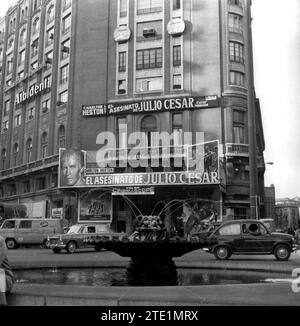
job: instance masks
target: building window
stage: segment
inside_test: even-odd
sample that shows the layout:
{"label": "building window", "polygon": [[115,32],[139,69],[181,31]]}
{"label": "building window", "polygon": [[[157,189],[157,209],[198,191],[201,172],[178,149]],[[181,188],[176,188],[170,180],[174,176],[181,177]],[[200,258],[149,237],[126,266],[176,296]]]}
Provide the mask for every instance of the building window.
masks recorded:
{"label": "building window", "polygon": [[41,157],[43,158],[47,157],[48,153],[48,136],[47,132],[44,132],[41,137]]}
{"label": "building window", "polygon": [[25,10],[23,9],[21,10],[20,19],[20,23],[23,23],[25,19]]}
{"label": "building window", "polygon": [[33,20],[32,30],[32,34],[34,35],[38,33],[39,31],[40,26],[40,22],[39,18],[35,18],[34,22]]}
{"label": "building window", "polygon": [[52,5],[51,5],[48,10],[47,13],[47,24],[51,23],[54,20],[55,14],[54,6]]}
{"label": "building window", "polygon": [[32,161],[32,155],[33,147],[33,143],[31,138],[29,138],[26,143],[26,162],[28,163]]}
{"label": "building window", "polygon": [[54,40],[54,28],[52,28],[48,30],[46,36],[46,47],[51,46],[49,45],[53,44]]}
{"label": "building window", "polygon": [[32,107],[28,109],[28,120],[30,120],[34,119],[35,115],[35,107]]}
{"label": "building window", "polygon": [[36,180],[37,190],[42,190],[46,189],[46,178],[44,177],[40,177],[42,178],[39,178]]}
{"label": "building window", "polygon": [[7,74],[11,74],[12,73],[13,63],[13,59],[11,58],[9,58],[7,62]]}
{"label": "building window", "polygon": [[37,39],[33,41],[31,45],[31,58],[35,57],[38,54],[39,40]]}
{"label": "building window", "polygon": [[126,94],[127,90],[127,84],[125,79],[121,79],[119,80],[118,81],[118,93],[119,95],[124,94]]}
{"label": "building window", "polygon": [[239,15],[230,13],[229,16],[229,31],[232,32],[238,33],[242,34],[243,32],[243,17]]}
{"label": "building window", "polygon": [[244,45],[240,43],[236,42],[229,42],[230,61],[241,63],[244,63]]}
{"label": "building window", "polygon": [[174,67],[181,66],[181,45],[175,45],[177,46],[173,46],[173,65]]}
{"label": "building window", "polygon": [[20,46],[21,46],[25,43],[26,39],[26,29],[22,29],[21,33],[20,34]]}
{"label": "building window", "polygon": [[173,90],[183,89],[182,88],[182,75],[180,74],[174,74],[173,77],[173,82],[172,87],[173,85]]}
{"label": "building window", "polygon": [[63,0],[63,11],[64,11],[71,7],[72,3],[72,0]]}
{"label": "building window", "polygon": [[172,115],[172,132],[174,137],[173,141],[175,146],[182,145],[183,143],[183,114],[181,113],[176,113]]}
{"label": "building window", "polygon": [[137,70],[153,68],[161,68],[162,66],[162,48],[155,48],[157,49],[153,49],[139,50],[137,52],[137,61],[136,68]]}
{"label": "building window", "polygon": [[17,79],[21,79],[25,76],[24,71],[23,69],[22,71],[18,72],[18,74],[17,77],[18,75]]}
{"label": "building window", "polygon": [[[26,181],[24,181],[23,184],[23,193],[30,193],[31,189],[30,185],[30,181],[28,180]],[[25,222],[24,220],[23,222]]]}
{"label": "building window", "polygon": [[17,127],[21,125],[21,114],[19,114],[14,117],[14,121],[15,127]]}
{"label": "building window", "polygon": [[62,125],[61,125],[58,130],[58,148],[65,148],[66,143],[65,140],[65,127]]}
{"label": "building window", "polygon": [[24,50],[20,52],[19,55],[19,66],[24,64],[25,60],[25,50]]}
{"label": "building window", "polygon": [[117,119],[117,148],[123,149],[127,148],[127,121],[125,117],[120,117],[118,118]]}
{"label": "building window", "polygon": [[42,102],[42,112],[45,113],[49,111],[50,109],[50,99],[48,99]]}
{"label": "building window", "polygon": [[136,80],[136,92],[141,92],[158,91],[162,91],[163,89],[163,81],[162,77],[152,77],[148,78],[140,78]]}
{"label": "building window", "polygon": [[1,152],[1,169],[4,170],[6,165],[7,152],[5,148],[3,148]]}
{"label": "building window", "polygon": [[12,50],[14,43],[14,38],[12,37],[13,38],[9,39],[7,48],[9,49],[7,49],[8,51]]}
{"label": "building window", "polygon": [[246,141],[245,132],[246,128],[245,125],[246,121],[245,116],[246,115],[244,111],[234,110],[233,113],[233,135],[234,143],[240,144],[244,144]]}
{"label": "building window", "polygon": [[44,88],[48,88],[47,89],[51,87],[52,79],[52,75],[47,75],[49,76],[44,77],[44,84],[46,87]]}
{"label": "building window", "polygon": [[70,14],[64,18],[63,19],[63,29],[62,27],[63,34],[65,34],[69,32],[71,27],[71,14]]}
{"label": "building window", "polygon": [[244,87],[245,85],[245,74],[240,72],[234,71],[230,71],[230,84],[233,85],[240,86]]}
{"label": "building window", "polygon": [[142,22],[137,24],[137,36],[136,41],[138,42],[142,42],[151,40],[161,40],[162,38],[162,22],[163,21],[160,20],[156,21]]}
{"label": "building window", "polygon": [[247,208],[243,208],[239,207],[241,208],[234,208],[234,219],[236,220],[243,219],[247,219]]}
{"label": "building window", "polygon": [[50,69],[52,67],[53,57],[53,51],[49,51],[49,52],[45,54],[45,61],[44,63],[46,67],[46,69]]}
{"label": "building window", "polygon": [[30,67],[31,65],[31,70],[36,70],[38,66],[38,63],[39,62],[35,61],[32,63],[31,63]]}
{"label": "building window", "polygon": [[17,192],[16,183],[11,183],[13,184],[9,184],[7,187],[7,196],[15,196]]}
{"label": "building window", "polygon": [[161,12],[162,10],[162,1],[164,0],[138,0],[137,3],[137,14],[146,14],[150,13]]}
{"label": "building window", "polygon": [[6,132],[9,128],[9,121],[7,120],[3,122],[3,132]]}
{"label": "building window", "polygon": [[34,11],[38,9],[39,8],[41,4],[41,0],[32,0],[33,2],[32,3],[33,9]]}
{"label": "building window", "polygon": [[63,60],[69,57],[70,53],[70,39],[69,39],[65,41],[61,44],[61,60]]}
{"label": "building window", "polygon": [[145,133],[146,138],[148,147],[158,145],[154,143],[155,139],[153,133],[157,132],[157,122],[155,117],[153,116],[147,116],[143,118],[141,122],[141,132]]}
{"label": "building window", "polygon": [[238,6],[242,8],[242,4],[240,0],[229,0],[229,4],[232,5]]}
{"label": "building window", "polygon": [[9,115],[10,107],[10,100],[6,100],[8,101],[5,101],[4,108],[4,114],[3,112],[4,117]]}
{"label": "building window", "polygon": [[60,105],[64,104],[68,102],[68,92],[67,90],[59,94],[59,98],[58,105]]}
{"label": "building window", "polygon": [[60,69],[60,84],[63,84],[68,82],[69,72],[69,64],[68,64],[64,66]]}
{"label": "building window", "polygon": [[127,0],[120,0],[120,17],[127,17]]}
{"label": "building window", "polygon": [[19,146],[16,142],[13,147],[13,165],[16,166],[18,161],[19,147]]}
{"label": "building window", "polygon": [[119,52],[119,72],[125,72],[126,70],[126,52]]}
{"label": "building window", "polygon": [[181,0],[173,0],[173,10],[176,10],[181,8]]}

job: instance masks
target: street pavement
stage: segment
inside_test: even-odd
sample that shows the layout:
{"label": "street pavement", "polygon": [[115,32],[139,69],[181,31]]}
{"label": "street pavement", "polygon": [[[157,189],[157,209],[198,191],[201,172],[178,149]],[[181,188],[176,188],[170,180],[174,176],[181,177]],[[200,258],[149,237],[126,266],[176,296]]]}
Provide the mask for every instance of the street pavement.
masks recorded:
{"label": "street pavement", "polygon": [[[92,249],[83,249],[79,250],[73,254],[69,254],[63,251],[59,254],[54,253],[48,249],[34,249],[23,248],[9,251],[8,258],[13,269],[19,269],[36,268],[59,267],[126,267],[131,259],[129,258],[120,256],[110,251],[105,250],[97,252]],[[228,261],[219,261],[212,255],[201,250],[197,250],[173,259],[177,267],[184,268],[213,268],[230,269],[275,272],[283,272],[291,274],[293,269],[300,267],[300,253],[292,253],[291,258],[287,261],[277,261],[273,255],[261,256],[256,255],[246,256],[232,256]]]}
{"label": "street pavement", "polygon": [[[46,305],[99,306],[119,306],[142,305],[146,306],[217,305],[282,305],[287,306],[300,305],[300,279],[293,289],[291,285],[292,271],[296,268],[300,268],[300,257],[299,253],[293,253],[289,261],[285,262],[276,261],[274,256],[233,256],[227,261],[217,261],[213,255],[198,250],[173,260],[178,268],[215,269],[227,271],[234,270],[244,271],[245,275],[251,271],[281,272],[291,281],[274,283],[240,284],[218,285],[184,286],[150,287],[107,287],[75,286],[27,284],[15,284],[13,292],[8,298],[9,305],[18,306],[22,305],[33,306]],[[44,249],[36,249],[23,248],[15,250],[10,250],[8,256],[11,265],[14,270],[20,269],[78,267],[127,267],[130,258],[125,258],[109,251],[96,252],[92,249],[84,249],[72,254],[65,253],[55,254],[50,250]]]}

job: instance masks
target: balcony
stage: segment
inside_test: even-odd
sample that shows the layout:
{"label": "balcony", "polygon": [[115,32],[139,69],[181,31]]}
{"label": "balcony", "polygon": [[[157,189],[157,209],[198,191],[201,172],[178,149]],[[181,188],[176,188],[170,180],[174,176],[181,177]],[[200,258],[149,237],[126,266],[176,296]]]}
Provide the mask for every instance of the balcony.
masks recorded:
{"label": "balcony", "polygon": [[226,156],[230,156],[245,157],[249,157],[249,145],[247,144],[228,143],[226,143],[226,144]]}
{"label": "balcony", "polygon": [[58,154],[35,161],[19,166],[6,170],[4,170],[0,171],[0,179],[5,179],[19,176],[20,175],[31,173],[39,170],[53,166],[57,166],[59,162],[59,156]]}

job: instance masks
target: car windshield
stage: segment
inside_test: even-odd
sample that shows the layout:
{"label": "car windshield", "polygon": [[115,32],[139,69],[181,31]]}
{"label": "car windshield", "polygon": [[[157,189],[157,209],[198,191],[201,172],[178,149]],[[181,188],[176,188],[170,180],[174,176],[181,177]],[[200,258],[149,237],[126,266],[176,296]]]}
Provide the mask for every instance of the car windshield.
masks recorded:
{"label": "car windshield", "polygon": [[15,221],[10,221],[8,220],[4,222],[2,226],[3,229],[13,229],[15,226]]}
{"label": "car windshield", "polygon": [[71,226],[67,233],[68,234],[81,233],[79,232],[82,227],[82,225],[74,225],[72,226]]}

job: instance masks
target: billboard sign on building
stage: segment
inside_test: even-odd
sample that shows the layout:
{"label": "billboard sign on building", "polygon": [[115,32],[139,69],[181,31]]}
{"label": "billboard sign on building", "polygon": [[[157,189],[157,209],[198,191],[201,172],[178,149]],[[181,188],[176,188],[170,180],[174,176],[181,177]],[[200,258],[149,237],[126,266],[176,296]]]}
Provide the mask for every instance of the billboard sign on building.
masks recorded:
{"label": "billboard sign on building", "polygon": [[187,110],[214,107],[218,107],[220,104],[219,98],[215,95],[209,95],[211,96],[189,97],[179,97],[158,99],[137,101],[124,103],[110,103],[106,104],[86,105],[82,105],[82,117],[95,117],[108,116],[122,114],[153,113]]}
{"label": "billboard sign on building", "polygon": [[[176,171],[172,169],[172,166],[166,171],[161,164],[162,172],[132,172],[116,173],[114,169],[106,168],[97,168],[97,153],[93,150],[88,152],[71,149],[60,149],[60,161],[59,188],[88,188],[107,187],[111,188],[126,187],[145,187],[162,186],[185,185],[216,185],[220,184],[219,159],[219,146],[218,141],[212,141],[198,145],[191,145],[185,153],[186,157],[181,159],[179,163],[186,160],[180,168],[176,167]],[[162,154],[159,162],[162,164],[164,158]],[[135,163],[139,161],[138,157],[131,161]],[[149,164],[151,168],[151,158],[146,160]],[[143,158],[140,162],[145,162]]]}
{"label": "billboard sign on building", "polygon": [[113,196],[117,196],[134,195],[154,195],[155,193],[155,188],[153,187],[137,187],[133,186],[135,187],[127,187],[117,188],[113,188],[112,193]]}

